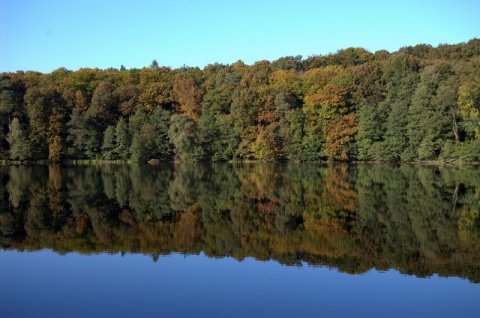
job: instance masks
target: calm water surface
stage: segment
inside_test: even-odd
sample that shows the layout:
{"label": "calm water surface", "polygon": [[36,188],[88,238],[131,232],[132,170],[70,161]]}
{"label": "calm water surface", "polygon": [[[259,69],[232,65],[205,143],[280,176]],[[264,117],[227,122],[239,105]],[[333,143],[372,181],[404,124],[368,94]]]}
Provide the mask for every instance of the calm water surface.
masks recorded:
{"label": "calm water surface", "polygon": [[267,317],[430,317],[479,317],[480,310],[480,167],[455,168],[382,165],[260,164],[240,165],[218,164],[210,165],[183,164],[155,166],[137,166],[129,165],[0,167],[0,317],[192,317],[258,316]]}

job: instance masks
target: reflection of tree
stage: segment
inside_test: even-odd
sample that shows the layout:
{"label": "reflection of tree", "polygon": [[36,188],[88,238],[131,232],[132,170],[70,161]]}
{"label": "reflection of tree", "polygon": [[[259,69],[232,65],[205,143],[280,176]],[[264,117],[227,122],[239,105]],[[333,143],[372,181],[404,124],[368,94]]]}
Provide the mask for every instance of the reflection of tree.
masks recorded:
{"label": "reflection of tree", "polygon": [[67,176],[65,181],[66,185],[66,190],[68,194],[67,202],[70,204],[73,214],[75,215],[84,213],[86,208],[101,197],[101,191],[103,188],[101,181],[101,170],[94,166],[76,166],[69,168],[66,172]]}
{"label": "reflection of tree", "polygon": [[4,167],[6,168],[10,168],[8,172],[9,178],[7,185],[6,183],[6,188],[9,193],[9,200],[13,207],[19,207],[22,200],[28,200],[27,190],[33,176],[29,173],[25,173],[25,169],[17,166],[13,166],[11,167]]}
{"label": "reflection of tree", "polygon": [[[191,247],[193,247],[200,244],[203,233],[202,223],[200,222],[201,218],[201,210],[197,202],[197,204],[192,205],[192,207],[183,213],[180,214],[178,222],[174,228],[173,237],[175,244],[175,249],[182,251],[191,251]],[[192,251],[198,250],[198,248]]]}
{"label": "reflection of tree", "polygon": [[51,248],[59,252],[78,251],[86,253],[107,252],[139,252],[149,254],[155,259],[158,255],[175,252],[204,254],[214,257],[232,256],[240,260],[248,256],[261,260],[274,259],[284,264],[294,265],[304,262],[314,265],[329,265],[350,273],[362,273],[373,267],[380,269],[396,268],[403,272],[422,276],[434,274],[468,277],[471,281],[480,281],[480,205],[480,170],[474,166],[461,169],[404,165],[289,164],[188,164],[145,166],[135,165],[1,167],[0,172],[0,230],[2,234],[1,247],[6,248],[32,249]]}
{"label": "reflection of tree", "polygon": [[[377,258],[393,260],[394,264],[407,272],[422,275],[432,272],[432,267],[436,265],[459,261],[477,268],[480,261],[478,245],[480,241],[473,235],[466,241],[461,239],[462,232],[457,227],[462,221],[461,215],[452,204],[459,204],[454,198],[457,194],[459,180],[471,185],[473,179],[477,180],[480,176],[477,169],[470,170],[468,178],[465,173],[463,177],[452,182],[451,170],[425,167],[376,165],[360,165],[357,184],[359,191],[358,219],[356,231],[367,235],[359,236],[372,255],[378,255]],[[479,208],[477,200],[477,205],[474,209],[478,216]],[[459,210],[468,209],[466,205]],[[423,273],[418,269],[422,267]]]}
{"label": "reflection of tree", "polygon": [[183,211],[187,209],[195,203],[197,199],[197,194],[198,190],[197,185],[202,178],[203,169],[198,165],[191,163],[179,164],[175,170],[173,181],[172,179],[168,188],[168,192],[170,199],[170,204],[173,211]]}

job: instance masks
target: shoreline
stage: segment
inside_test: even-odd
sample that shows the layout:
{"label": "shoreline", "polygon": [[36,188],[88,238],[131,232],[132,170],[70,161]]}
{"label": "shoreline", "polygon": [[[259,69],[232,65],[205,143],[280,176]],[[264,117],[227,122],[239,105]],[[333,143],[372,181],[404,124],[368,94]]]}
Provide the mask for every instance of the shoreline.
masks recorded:
{"label": "shoreline", "polygon": [[269,161],[255,160],[250,159],[246,160],[211,161],[191,161],[163,160],[153,159],[146,162],[134,162],[130,160],[106,160],[97,159],[93,160],[66,160],[62,161],[34,160],[23,161],[17,160],[0,160],[0,166],[8,166],[51,165],[106,165],[110,164],[115,165],[120,165],[143,164],[155,166],[155,165],[168,164],[199,163],[197,164],[214,163],[243,164],[270,163],[270,164],[285,163],[305,164],[314,163],[326,164],[330,163],[347,164],[396,164],[400,165],[405,164],[424,166],[432,165],[437,166],[465,166],[480,165],[480,161],[464,161],[460,159],[459,160],[435,161],[371,161],[373,160],[365,161],[358,160],[346,161],[322,160],[308,161],[286,160]]}

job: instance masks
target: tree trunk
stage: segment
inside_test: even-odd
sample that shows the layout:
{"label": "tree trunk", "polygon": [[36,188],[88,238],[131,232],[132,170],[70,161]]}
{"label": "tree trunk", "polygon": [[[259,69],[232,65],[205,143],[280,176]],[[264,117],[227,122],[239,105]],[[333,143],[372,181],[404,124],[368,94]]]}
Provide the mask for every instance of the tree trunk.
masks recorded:
{"label": "tree trunk", "polygon": [[455,143],[458,144],[459,140],[458,128],[456,116],[453,107],[451,107],[452,117],[453,132],[454,134],[455,139]]}

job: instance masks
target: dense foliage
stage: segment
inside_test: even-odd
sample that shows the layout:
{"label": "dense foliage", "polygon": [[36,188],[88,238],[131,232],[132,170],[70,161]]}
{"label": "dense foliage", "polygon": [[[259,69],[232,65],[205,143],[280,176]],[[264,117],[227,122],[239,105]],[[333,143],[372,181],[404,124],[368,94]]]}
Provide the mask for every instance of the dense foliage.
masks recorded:
{"label": "dense foliage", "polygon": [[309,161],[314,160],[375,160],[386,161],[453,160],[480,161],[480,39],[473,39],[466,43],[433,47],[424,44],[403,48],[396,52],[379,51],[372,53],[360,48],[349,48],[324,56],[297,57],[287,56],[272,62],[262,61],[246,66],[241,60],[231,65],[212,64],[202,69],[191,67],[173,69],[162,67],[154,60],[150,67],[139,69],[83,69],[72,71],[61,68],[45,75],[34,71],[0,74],[0,158],[18,160],[37,160],[96,159],[145,161],[152,159],[210,160],[217,161],[252,159],[268,161],[279,160]]}
{"label": "dense foliage", "polygon": [[283,264],[299,265],[303,262],[313,265],[331,266],[350,273],[363,273],[372,268],[383,270],[394,268],[402,272],[423,277],[435,274],[467,278],[480,283],[480,169],[476,166],[457,168],[383,164],[327,164],[305,163],[206,164],[183,163],[153,166],[145,165],[26,166],[0,166],[0,249],[34,250],[48,248],[63,253],[74,251],[82,253],[116,252],[149,254],[156,260],[161,255],[178,252],[190,254],[204,253],[210,257],[234,257],[239,260],[248,257],[264,260],[275,260]]}

